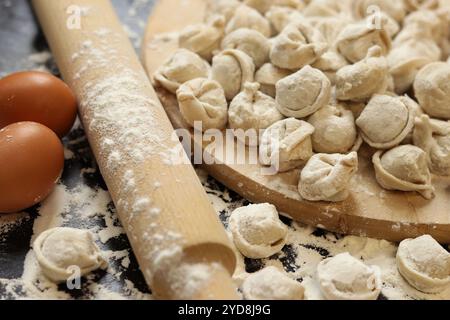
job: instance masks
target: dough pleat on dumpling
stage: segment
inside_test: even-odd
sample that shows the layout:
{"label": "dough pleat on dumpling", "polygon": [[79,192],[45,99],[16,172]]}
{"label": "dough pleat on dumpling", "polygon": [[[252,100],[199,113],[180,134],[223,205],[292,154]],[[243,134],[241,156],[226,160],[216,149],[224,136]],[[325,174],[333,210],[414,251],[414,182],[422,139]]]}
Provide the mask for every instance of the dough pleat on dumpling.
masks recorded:
{"label": "dough pleat on dumpling", "polygon": [[299,188],[299,192],[303,199],[311,201],[319,201],[338,202],[346,200],[349,196],[349,187],[351,178],[354,176],[358,169],[358,157],[356,152],[352,152],[346,155],[338,154],[317,154],[312,157],[303,169],[300,175]]}
{"label": "dough pleat on dumpling", "polygon": [[450,118],[450,64],[443,62],[434,62],[436,63],[431,63],[422,68],[417,75],[414,84],[414,91],[421,107],[427,114],[433,117],[449,120]]}
{"label": "dough pleat on dumpling", "polygon": [[[350,62],[355,63],[365,58],[370,48],[377,44],[381,49],[382,55],[387,55],[391,49],[391,39],[385,28],[386,21],[380,18],[379,26],[374,26],[370,25],[366,20],[350,24],[343,29],[340,33],[337,40],[337,47],[339,52]],[[377,19],[377,17],[373,17],[373,19]],[[378,23],[374,22],[375,25]]]}
{"label": "dough pleat on dumpling", "polygon": [[56,283],[65,282],[73,275],[73,267],[78,268],[81,276],[84,276],[97,269],[105,269],[108,264],[94,240],[93,234],[90,231],[63,227],[59,227],[45,231],[38,236],[33,244],[33,248],[35,255],[44,275]]}
{"label": "dough pleat on dumpling", "polygon": [[172,93],[176,93],[176,91],[183,83],[196,78],[205,78],[209,77],[211,67],[208,62],[195,53],[185,49],[178,49],[171,57],[171,58],[164,63],[153,75],[152,79],[154,84],[159,85],[163,87]]}
{"label": "dough pleat on dumpling", "polygon": [[360,260],[353,257],[348,253],[342,253],[330,258],[326,259],[319,263],[317,270],[317,274],[322,294],[329,300],[376,300],[381,292],[382,285],[380,269],[376,266],[368,266]]}
{"label": "dough pleat on dumpling", "polygon": [[244,52],[253,59],[254,64],[258,68],[265,63],[269,61],[269,57],[270,47],[269,40],[259,32],[251,29],[240,28],[228,34],[223,40],[221,46],[223,50],[230,49],[235,49],[240,50]]}
{"label": "dough pleat on dumpling", "polygon": [[274,39],[270,53],[270,59],[273,64],[281,68],[297,70],[305,66],[313,63],[323,55],[328,48],[328,45],[320,32],[312,27],[309,23],[303,20],[298,20],[291,23],[283,29],[283,31]]}
{"label": "dough pleat on dumpling", "polygon": [[245,53],[239,50],[229,49],[223,51],[215,56],[212,61],[212,65],[211,78],[221,84],[225,92],[227,100],[232,100],[238,93],[242,91],[246,82],[251,82],[254,80],[255,66],[251,57],[250,57]]}
{"label": "dough pleat on dumpling", "polygon": [[303,166],[312,156],[313,152],[311,140],[311,136],[315,128],[308,123],[294,118],[288,118],[275,123],[266,130],[262,136],[260,146],[260,161],[263,165],[275,168],[277,172],[283,172]]}
{"label": "dough pleat on dumpling", "polygon": [[276,83],[280,80],[292,74],[292,70],[282,69],[277,67],[270,63],[265,63],[255,74],[255,81],[261,85],[260,91],[274,98],[276,97]]}
{"label": "dough pleat on dumpling", "polygon": [[406,96],[396,97],[385,95],[374,95],[362,112],[356,121],[358,127],[363,140],[371,146],[377,149],[388,149],[398,145],[411,133],[414,125],[414,121],[416,114],[416,103],[411,99]]}
{"label": "dough pleat on dumpling", "polygon": [[242,3],[238,0],[206,0],[206,12],[205,16],[207,19],[215,15],[220,15],[224,16],[227,22],[233,17],[235,11]]}
{"label": "dough pleat on dumpling", "polygon": [[242,290],[245,300],[303,300],[304,296],[304,288],[299,282],[289,277],[282,271],[273,266],[269,266],[255,273],[249,275],[244,281],[242,285]]}
{"label": "dough pleat on dumpling", "polygon": [[279,218],[278,212],[274,206],[267,203],[255,204],[239,208],[233,211],[230,217],[230,228],[234,242],[239,251],[246,257],[256,259],[267,258],[280,251],[285,246],[288,229]]}
{"label": "dough pleat on dumpling", "polygon": [[185,120],[190,126],[194,127],[195,122],[201,121],[203,130],[214,129],[225,129],[228,119],[228,107],[224,92],[219,83],[213,80],[209,80],[204,78],[198,78],[184,83],[177,91],[177,97],[181,114]]}
{"label": "dough pleat on dumpling", "polygon": [[374,45],[369,51],[366,58],[352,65],[341,68],[336,74],[336,99],[345,101],[349,100],[358,102],[359,101],[365,101],[369,99],[375,94],[382,94],[387,90],[389,81],[388,74],[389,73],[387,59],[382,55],[382,51],[380,47]]}
{"label": "dough pleat on dumpling", "polygon": [[312,138],[313,150],[318,153],[339,153],[343,154],[352,151],[357,151],[362,143],[362,139],[358,135],[353,114],[351,110],[346,107],[342,104],[338,104],[334,105],[330,104],[320,109],[309,118],[308,121],[315,129]]}
{"label": "dough pleat on dumpling", "polygon": [[331,98],[331,84],[329,79],[319,70],[306,65],[302,69],[295,73],[278,81],[276,85],[276,97],[277,105],[281,113],[287,117],[304,118],[312,114],[327,104]]}
{"label": "dough pleat on dumpling", "polygon": [[400,274],[406,279],[409,284],[418,290],[427,293],[438,293],[447,289],[450,284],[450,254],[434,239],[428,235],[424,235],[415,239],[406,239],[400,243],[396,257],[397,265]]}
{"label": "dough pleat on dumpling", "polygon": [[429,166],[432,173],[443,176],[450,176],[450,122],[448,122],[431,119],[426,115],[422,115],[415,120],[413,139],[414,144],[419,147],[427,153]]}
{"label": "dough pleat on dumpling", "polygon": [[278,34],[289,24],[298,20],[303,19],[303,15],[297,10],[293,8],[286,6],[273,6],[266,12],[265,16],[270,23],[272,27],[276,34]]}
{"label": "dough pleat on dumpling", "polygon": [[189,26],[182,31],[179,36],[179,44],[180,48],[184,48],[189,50],[198,54],[203,58],[209,61],[212,60],[213,52],[219,49],[221,40],[224,34],[225,22],[225,18],[222,16],[216,16],[208,23]]}
{"label": "dough pleat on dumpling", "polygon": [[[253,83],[247,82],[244,86],[244,90],[234,98],[230,104],[228,114],[230,128],[235,129],[241,129],[252,136],[249,139],[246,135],[245,140],[246,144],[253,146],[258,144],[260,135],[263,131],[274,123],[284,118],[282,114],[278,111],[275,100],[271,97],[259,91],[260,85],[257,83]],[[249,132],[251,130],[254,132]]]}
{"label": "dough pleat on dumpling", "polygon": [[373,159],[377,182],[384,188],[388,190],[411,191],[415,191],[421,194],[424,198],[429,199],[434,198],[434,188],[431,182],[431,174],[428,167],[427,156],[423,150],[415,146],[409,145],[402,145],[388,151],[387,152],[379,151],[374,154]]}
{"label": "dough pleat on dumpling", "polygon": [[240,5],[234,12],[232,17],[229,21],[225,29],[225,33],[228,34],[238,29],[245,28],[256,30],[266,37],[271,37],[271,27],[269,21],[256,10],[246,5]]}

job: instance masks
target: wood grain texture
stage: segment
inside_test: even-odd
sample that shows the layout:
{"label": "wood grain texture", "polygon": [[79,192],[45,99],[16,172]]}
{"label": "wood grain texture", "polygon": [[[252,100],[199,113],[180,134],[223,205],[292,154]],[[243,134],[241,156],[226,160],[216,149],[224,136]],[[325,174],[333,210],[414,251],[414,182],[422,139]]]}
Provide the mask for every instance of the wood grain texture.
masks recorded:
{"label": "wood grain texture", "polygon": [[[360,163],[359,172],[352,182],[351,195],[345,202],[335,204],[322,202],[315,203],[302,200],[297,190],[299,170],[272,176],[262,175],[260,165],[237,165],[226,159],[216,158],[215,164],[202,166],[215,178],[234,191],[254,202],[271,202],[285,215],[297,221],[339,233],[370,237],[398,242],[406,238],[415,237],[424,234],[430,234],[442,243],[450,243],[450,179],[435,177],[436,198],[430,202],[415,193],[385,191],[379,186],[375,179],[371,157],[374,151],[365,146],[359,153]],[[193,23],[201,23],[205,14],[206,0],[164,0],[158,2],[154,12],[149,19],[142,48],[142,58],[149,77],[178,47],[177,37],[173,32]],[[162,88],[155,88],[175,128],[187,128],[179,112],[176,98]],[[165,14],[169,12],[178,19],[169,23]]]}
{"label": "wood grain texture", "polygon": [[[179,247],[184,255],[178,263],[220,263],[224,268],[217,269],[215,277],[222,279],[222,285],[213,280],[187,298],[234,299],[238,297],[230,276],[235,269],[235,256],[228,238],[206,195],[191,165],[171,165],[166,163],[162,157],[151,154],[138,161],[128,156],[119,168],[109,167],[107,158],[109,152],[101,142],[106,133],[91,129],[92,113],[88,111],[89,105],[80,104],[79,111],[90,143],[101,171],[118,211],[118,215],[125,229],[142,271],[155,296],[168,299],[186,298],[178,283],[173,283],[173,277],[167,277],[165,270],[155,269],[156,262],[152,260],[152,253],[162,251],[167,244],[149,236],[155,233],[155,225],[162,236],[171,232],[179,237]],[[180,144],[170,139],[173,128],[145,74],[141,64],[112,7],[108,0],[34,0],[33,5],[65,81],[70,85],[81,102],[85,96],[86,83],[96,83],[116,77],[118,70],[128,69],[135,74],[141,85],[126,94],[142,97],[152,102],[152,112],[155,122],[148,124],[148,130],[160,137],[164,137],[164,143],[148,141],[149,145],[155,143],[155,151],[171,151]],[[121,205],[118,200],[132,204],[144,196],[150,198],[155,207],[160,208],[161,212],[156,219],[149,210],[135,216]],[[72,5],[88,9],[82,18],[82,29],[66,29],[67,8]],[[136,192],[123,196],[123,182],[121,178],[128,169],[135,173]],[[81,49],[88,41],[91,48],[101,48],[105,43],[113,54],[103,56],[102,64],[95,64],[92,68],[92,61],[97,62],[98,50],[79,55]],[[119,102],[111,101],[112,107],[119,108],[124,106]],[[81,67],[91,65],[85,72],[79,73]],[[119,143],[117,147],[119,151],[126,148]],[[107,30],[99,38],[99,30]],[[76,64],[71,57],[78,54]],[[112,128],[108,128],[109,132],[115,132],[114,123]],[[155,189],[155,181],[159,181],[159,187]]]}

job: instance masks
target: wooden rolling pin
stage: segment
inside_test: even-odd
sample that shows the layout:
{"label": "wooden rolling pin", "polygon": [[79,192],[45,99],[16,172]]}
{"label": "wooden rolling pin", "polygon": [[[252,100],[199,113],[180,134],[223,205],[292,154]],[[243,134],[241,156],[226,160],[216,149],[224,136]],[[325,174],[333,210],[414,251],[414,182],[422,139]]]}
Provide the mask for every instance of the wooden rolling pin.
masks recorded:
{"label": "wooden rolling pin", "polygon": [[193,168],[182,150],[179,141],[173,138],[173,129],[161,105],[109,0],[33,0],[32,3],[64,79],[75,92],[80,103],[79,113],[92,149],[117,209],[119,218],[125,229],[141,269],[148,284],[157,298],[172,299],[237,299],[238,295],[231,278],[236,262],[229,240]]}

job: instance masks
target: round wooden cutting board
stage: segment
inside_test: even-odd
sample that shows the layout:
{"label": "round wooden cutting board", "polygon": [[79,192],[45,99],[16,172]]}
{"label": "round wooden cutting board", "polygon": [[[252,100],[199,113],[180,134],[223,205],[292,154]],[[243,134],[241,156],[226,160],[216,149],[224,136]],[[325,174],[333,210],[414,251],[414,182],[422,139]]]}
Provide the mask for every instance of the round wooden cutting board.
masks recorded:
{"label": "round wooden cutting board", "polygon": [[[394,192],[384,190],[376,183],[371,157],[374,151],[367,147],[363,147],[359,154],[360,161],[359,172],[353,180],[349,199],[341,203],[315,203],[302,200],[297,190],[299,170],[272,176],[261,174],[262,167],[258,165],[236,165],[232,159],[219,159],[216,155],[214,165],[202,165],[210,174],[225,185],[253,202],[268,202],[276,205],[282,214],[299,222],[339,233],[383,239],[397,242],[407,238],[416,237],[423,234],[430,234],[442,243],[450,243],[450,179],[437,177],[433,178],[436,189],[436,198],[430,201],[426,200],[416,193]],[[176,32],[188,25],[202,22],[205,16],[206,0],[160,0],[156,5],[149,19],[142,49],[142,58],[149,77],[179,47]],[[161,101],[175,128],[187,128],[180,114],[175,96],[160,88],[156,88]]]}

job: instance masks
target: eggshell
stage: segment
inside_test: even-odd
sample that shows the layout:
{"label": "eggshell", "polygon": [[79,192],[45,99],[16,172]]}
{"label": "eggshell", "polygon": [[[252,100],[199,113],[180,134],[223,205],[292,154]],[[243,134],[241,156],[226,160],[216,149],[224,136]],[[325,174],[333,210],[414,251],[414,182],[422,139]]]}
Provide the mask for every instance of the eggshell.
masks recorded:
{"label": "eggshell", "polygon": [[12,74],[0,80],[0,129],[10,124],[22,121],[31,121],[40,123],[52,129],[58,136],[63,137],[69,132],[73,125],[76,118],[77,108],[77,101],[71,89],[60,79],[48,73],[32,71],[33,72],[20,72]]}
{"label": "eggshell", "polygon": [[0,213],[9,213],[21,211],[38,203],[47,197],[52,191],[62,172],[64,164],[64,150],[60,140],[56,134],[48,128],[40,124],[32,122],[20,122],[7,126],[0,131]]}

